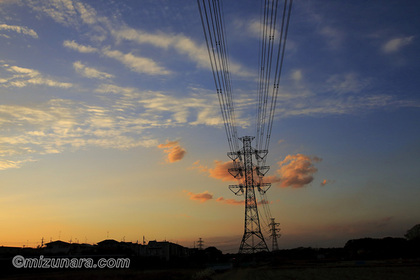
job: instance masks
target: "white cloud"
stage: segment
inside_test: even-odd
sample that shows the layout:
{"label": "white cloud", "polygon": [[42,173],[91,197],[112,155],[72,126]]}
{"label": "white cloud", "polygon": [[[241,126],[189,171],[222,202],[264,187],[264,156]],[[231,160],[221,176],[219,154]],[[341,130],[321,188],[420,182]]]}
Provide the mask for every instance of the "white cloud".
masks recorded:
{"label": "white cloud", "polygon": [[36,11],[40,12],[49,16],[55,21],[64,25],[69,26],[78,24],[78,12],[72,0],[55,0],[39,1],[34,0],[28,1],[28,5],[29,5]]}
{"label": "white cloud", "polygon": [[27,83],[37,85],[44,85],[52,87],[67,88],[69,88],[73,86],[71,83],[67,83],[59,82],[49,79],[41,77],[37,77],[27,80]]}
{"label": "white cloud", "polygon": [[131,70],[138,73],[142,73],[152,75],[168,75],[172,72],[163,67],[159,66],[155,61],[149,58],[137,56],[131,53],[124,53],[118,50],[112,50],[108,47],[104,48],[100,50],[96,48],[89,46],[80,45],[74,41],[64,41],[63,44],[66,47],[79,52],[84,53],[93,53],[97,52],[109,58],[115,59],[127,67]]}
{"label": "white cloud", "polygon": [[79,149],[86,146],[93,145],[104,148],[127,149],[139,146],[151,147],[157,145],[157,141],[142,134],[145,129],[152,127],[150,122],[138,121],[139,115],[131,115],[124,112],[116,111],[111,107],[91,106],[84,103],[61,99],[54,99],[43,104],[39,104],[33,107],[14,105],[0,105],[0,122],[3,128],[7,126],[7,134],[0,135],[0,169],[17,168],[34,156],[45,154],[60,153],[65,150],[72,149]]}
{"label": "white cloud", "polygon": [[261,24],[260,20],[255,20],[255,19],[248,22],[247,28],[250,33],[248,33],[254,36],[254,38],[260,39],[261,35],[261,31],[263,30],[264,25]]}
{"label": "white cloud", "polygon": [[123,95],[127,97],[138,97],[140,94],[136,88],[123,87],[113,84],[101,84],[96,90],[95,88],[95,92],[100,93],[108,93],[119,94]]}
{"label": "white cloud", "polygon": [[0,79],[0,86],[7,87],[25,87],[31,85],[43,85],[52,87],[65,88],[69,88],[73,86],[71,83],[61,82],[48,78],[43,75],[38,71],[33,69],[16,66],[11,66],[7,64],[0,64],[0,69],[3,68],[9,73],[11,73],[11,76],[4,78]]}
{"label": "white cloud", "polygon": [[[180,34],[174,35],[161,32],[154,34],[126,27],[118,29],[112,29],[111,34],[118,40],[127,40],[136,42],[139,44],[148,44],[165,49],[172,48],[182,55],[186,55],[190,60],[195,62],[199,66],[203,68],[210,69],[211,67],[209,61],[207,49],[205,45],[199,45],[190,38]],[[245,67],[233,61],[230,61],[229,65],[231,73],[243,77],[253,77],[256,75],[251,71],[247,70]]]}
{"label": "white cloud", "polygon": [[25,3],[31,8],[42,16],[47,16],[51,18],[56,22],[65,26],[74,28],[81,30],[85,24],[86,25],[90,26],[85,35],[89,37],[93,41],[98,41],[100,42],[104,40],[108,37],[108,33],[107,28],[112,25],[106,17],[98,16],[96,10],[89,5],[76,0],[26,0]]}
{"label": "white cloud", "polygon": [[352,92],[353,93],[358,93],[366,89],[370,86],[371,82],[368,78],[363,78],[355,73],[351,72],[344,74],[335,74],[328,78],[326,83],[330,88],[330,89],[339,94]]}
{"label": "white cloud", "polygon": [[77,61],[73,63],[73,66],[77,73],[78,73],[88,78],[105,79],[109,79],[114,77],[114,75],[106,73],[107,72],[102,72],[94,68],[88,67],[79,61]]}
{"label": "white cloud", "polygon": [[97,14],[95,10],[91,7],[89,5],[85,5],[79,2],[75,2],[74,5],[81,18],[84,23],[89,24],[93,24],[97,23]]}
{"label": "white cloud", "polygon": [[327,41],[327,43],[332,49],[336,49],[340,47],[342,44],[343,39],[344,41],[344,36],[342,32],[336,28],[334,28],[334,27],[326,25],[319,29],[319,33],[324,36]]}
{"label": "white cloud", "polygon": [[397,52],[403,48],[403,47],[408,45],[411,44],[414,38],[414,36],[409,36],[405,37],[395,38],[388,41],[382,46],[382,51],[385,53],[392,53]]}
{"label": "white cloud", "polygon": [[115,59],[120,62],[133,71],[138,73],[142,73],[152,75],[166,75],[171,74],[171,72],[160,66],[155,62],[151,59],[145,57],[141,57],[134,55],[131,53],[123,53],[117,50],[111,50],[108,48],[102,49],[102,54],[110,58]]}
{"label": "white cloud", "polygon": [[274,35],[275,40],[278,41],[280,37],[279,28],[280,30],[280,21],[277,22],[277,25],[275,30],[271,27],[269,22],[265,27],[261,22],[260,19],[252,19],[248,21],[237,20],[236,23],[240,23],[236,26],[242,29],[245,25],[245,27],[250,35],[255,38],[259,40],[261,39],[261,35],[264,30],[265,30],[265,34],[267,34],[267,36]]}
{"label": "white cloud", "polygon": [[12,72],[18,73],[21,74],[26,74],[32,77],[38,76],[41,74],[37,71],[32,69],[20,67],[18,66],[10,66],[9,68],[8,64],[6,67],[8,67],[7,71]]}
{"label": "white cloud", "polygon": [[282,86],[279,92],[276,109],[276,117],[287,118],[285,117],[302,116],[336,115],[347,114],[356,114],[362,111],[373,110],[379,110],[385,108],[389,108],[420,107],[420,103],[415,100],[402,100],[396,95],[384,93],[372,93],[371,88],[374,82],[371,78],[365,77],[353,72],[331,75],[319,86],[310,85],[300,80],[299,87],[294,86],[290,87]]}
{"label": "white cloud", "polygon": [[297,82],[299,82],[302,78],[303,74],[302,76],[302,70],[298,69],[296,70],[294,70],[291,75],[292,79],[296,81]]}
{"label": "white cloud", "polygon": [[0,158],[0,170],[4,170],[14,168],[20,168],[24,163],[29,162],[34,160],[29,159],[25,160],[11,161],[13,160],[1,160]]}
{"label": "white cloud", "polygon": [[73,50],[75,50],[82,53],[93,53],[98,52],[98,49],[90,46],[87,46],[81,45],[77,43],[73,40],[71,41],[67,40],[63,42],[63,46]]}
{"label": "white cloud", "polygon": [[[203,44],[198,44],[188,37],[181,34],[169,34],[161,32],[152,33],[127,27],[124,23],[119,22],[115,19],[111,20],[105,17],[98,16],[97,12],[87,4],[83,4],[77,1],[64,0],[60,1],[56,0],[50,0],[48,1],[31,1],[31,7],[35,10],[49,16],[57,22],[67,26],[73,26],[78,27],[85,24],[90,26],[89,37],[95,41],[103,41],[109,33],[118,41],[125,40],[136,42],[139,44],[148,44],[165,50],[172,48],[180,54],[185,55],[200,67],[210,69],[210,65],[206,46]],[[167,75],[172,72],[160,65],[157,61],[147,57],[142,57],[129,53],[124,53],[118,50],[112,50],[109,48],[104,48],[99,52],[103,55],[118,60],[133,71],[140,73],[145,73],[151,75]],[[246,78],[255,77],[256,73],[247,69],[242,65],[230,60],[230,72],[238,76]],[[68,48],[84,53],[91,53],[98,52],[98,49],[90,46],[83,46],[78,44],[73,41],[66,41],[62,44]]]}
{"label": "white cloud", "polygon": [[32,29],[26,27],[11,25],[4,24],[0,24],[0,30],[12,31],[18,33],[30,36],[34,38],[38,38],[38,34]]}
{"label": "white cloud", "polygon": [[347,34],[337,27],[340,25],[335,24],[325,17],[327,16],[318,12],[321,10],[316,9],[314,5],[301,6],[303,14],[305,14],[309,24],[311,24],[317,33],[321,35],[325,40],[326,45],[332,50],[336,50],[343,45],[346,35]]}
{"label": "white cloud", "polygon": [[192,60],[202,67],[210,68],[207,50],[204,45],[199,46],[193,41],[189,38],[183,35],[179,35],[167,34],[160,32],[156,34],[149,33],[139,30],[131,29],[133,28],[123,27],[125,28],[111,30],[111,34],[118,40],[127,40],[136,42],[139,44],[149,44],[160,48],[167,49],[171,47],[180,53],[188,56]]}
{"label": "white cloud", "polygon": [[220,111],[221,110],[216,107],[207,107],[209,108],[204,108],[198,112],[196,121],[195,121],[190,124],[196,125],[200,125],[200,124],[212,126],[219,126],[223,125],[223,121],[221,116],[220,115]]}
{"label": "white cloud", "polygon": [[[0,158],[3,168],[19,168],[29,157],[35,158],[43,154],[61,153],[66,150],[73,150],[93,145],[98,147],[120,149],[128,149],[139,146],[152,147],[158,145],[157,141],[147,136],[146,131],[154,128],[192,124],[219,125],[217,97],[213,94],[209,96],[193,93],[186,97],[175,97],[165,93],[146,91],[140,91],[134,88],[124,87],[112,84],[103,84],[94,91],[102,101],[100,105],[61,99],[53,99],[45,103],[29,107],[17,105],[0,105],[0,124],[8,129],[7,134],[0,136],[0,144],[1,148]],[[32,69],[8,66],[9,71],[26,76],[32,75],[36,77],[39,73]],[[207,116],[217,116],[217,121],[209,122],[209,118],[201,119],[197,116],[202,112],[206,112]]]}

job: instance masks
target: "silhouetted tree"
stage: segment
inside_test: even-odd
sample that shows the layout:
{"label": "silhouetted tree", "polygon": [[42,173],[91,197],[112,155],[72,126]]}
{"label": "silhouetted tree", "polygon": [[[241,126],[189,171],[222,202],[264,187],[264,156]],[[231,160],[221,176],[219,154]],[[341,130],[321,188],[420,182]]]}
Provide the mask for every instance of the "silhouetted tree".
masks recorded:
{"label": "silhouetted tree", "polygon": [[408,253],[408,241],[403,238],[397,238],[387,237],[382,239],[367,238],[357,239],[350,240],[346,243],[345,248],[350,258],[382,259],[391,258],[397,258],[406,256]]}
{"label": "silhouetted tree", "polygon": [[405,237],[409,240],[420,240],[420,224],[417,224],[406,232]]}
{"label": "silhouetted tree", "polygon": [[218,261],[223,255],[222,251],[219,250],[215,247],[209,247],[204,250],[204,251],[207,257],[208,261]]}

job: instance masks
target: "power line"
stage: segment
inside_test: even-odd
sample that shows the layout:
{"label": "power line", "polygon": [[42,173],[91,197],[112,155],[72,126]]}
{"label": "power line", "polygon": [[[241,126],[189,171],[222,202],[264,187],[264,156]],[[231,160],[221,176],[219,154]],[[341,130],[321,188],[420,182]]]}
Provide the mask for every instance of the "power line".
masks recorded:
{"label": "power line", "polygon": [[[262,33],[261,38],[259,67],[260,71],[259,80],[256,129],[257,141],[256,140],[257,149],[268,151],[273,125],[281,75],[283,64],[291,12],[293,0],[285,0],[279,30],[277,28],[277,20],[278,0],[274,1],[265,0],[261,8],[261,27]],[[270,228],[270,221],[272,218],[271,212],[268,204],[263,204],[263,219],[267,228]],[[265,166],[266,156],[258,162],[259,167]],[[265,192],[261,193],[261,201],[268,201]],[[274,66],[272,65],[275,48],[277,52]],[[263,176],[259,177],[259,185],[263,185]],[[274,81],[271,83],[271,74],[274,70]],[[275,39],[276,35],[278,38],[277,44],[275,44]],[[267,107],[270,102],[269,110]]]}
{"label": "power line", "polygon": [[201,20],[210,61],[213,77],[220,106],[223,121],[230,151],[233,152],[237,150],[239,146],[237,134],[236,121],[233,103],[231,81],[229,67],[228,49],[225,36],[225,32],[223,10],[222,6],[219,0],[197,0]]}
{"label": "power line", "polygon": [[[265,149],[268,149],[269,143],[271,136],[272,129],[274,117],[275,108],[276,106],[281,76],[282,71],[287,38],[291,12],[293,1],[294,0],[290,0],[289,5],[287,0],[285,0],[284,5],[280,36],[279,40],[279,44],[277,58],[275,78],[273,88],[272,100],[270,109],[269,120],[267,127],[268,128],[265,146]],[[287,18],[286,15],[286,10],[288,7]],[[286,24],[283,23],[286,19]]]}
{"label": "power line", "polygon": [[[277,20],[278,0],[273,1],[265,0],[261,10],[261,26],[262,31],[260,48],[261,48],[259,61],[260,67],[258,94],[256,129],[257,137],[257,149],[263,150],[268,150],[275,113],[281,75],[283,64],[291,12],[293,0],[285,0],[284,3],[280,27],[278,28]],[[274,55],[276,63],[273,66],[273,61]],[[274,73],[274,79],[272,82],[272,73]],[[266,163],[264,158],[262,164]],[[276,36],[278,38],[276,44]],[[271,106],[268,108],[268,103]]]}
{"label": "power line", "polygon": [[[229,69],[228,49],[226,41],[223,8],[219,0],[197,0],[201,20],[212,72],[226,134],[230,151],[227,155],[232,159],[234,167],[227,170],[231,175],[241,182],[237,185],[232,185],[228,187],[237,195],[245,194],[245,224],[244,233],[240,247],[240,252],[245,253],[268,250],[261,230],[260,215],[267,231],[273,233],[273,221],[266,193],[272,184],[263,182],[263,178],[270,168],[265,165],[271,135],[283,63],[292,4],[292,0],[284,0],[280,31],[277,26],[278,8],[279,0],[262,0],[260,13],[261,43],[259,49],[259,65],[258,100],[256,116],[256,149],[251,147],[252,136],[246,136],[238,138],[232,94],[232,88]],[[263,211],[261,216],[255,194],[255,187],[259,193]],[[239,139],[243,142],[243,149],[239,150]],[[253,165],[252,154],[256,157],[257,164]]]}

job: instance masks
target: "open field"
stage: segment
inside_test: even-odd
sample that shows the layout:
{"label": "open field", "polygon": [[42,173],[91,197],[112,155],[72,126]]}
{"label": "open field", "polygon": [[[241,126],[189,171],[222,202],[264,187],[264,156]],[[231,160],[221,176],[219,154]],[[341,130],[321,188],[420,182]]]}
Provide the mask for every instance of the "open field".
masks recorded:
{"label": "open field", "polygon": [[420,261],[401,262],[399,261],[387,261],[349,262],[321,263],[306,263],[274,266],[261,266],[236,268],[223,272],[215,273],[210,269],[176,269],[154,270],[144,270],[128,269],[118,270],[112,269],[75,271],[69,270],[57,272],[46,272],[17,274],[6,277],[3,279],[45,279],[49,280],[56,279],[88,279],[92,280],[99,279],[113,279],[172,280],[196,279],[215,280],[265,280],[269,279],[290,280],[386,280],[416,280],[420,279]]}
{"label": "open field", "polygon": [[210,279],[219,280],[234,280],[238,279],[245,280],[273,279],[286,280],[368,280],[396,280],[416,280],[420,279],[420,265],[392,265],[388,266],[382,265],[356,265],[342,265],[338,266],[330,265],[325,265],[306,267],[286,267],[270,268],[266,267],[254,268],[244,268],[236,269],[220,274],[215,275]]}

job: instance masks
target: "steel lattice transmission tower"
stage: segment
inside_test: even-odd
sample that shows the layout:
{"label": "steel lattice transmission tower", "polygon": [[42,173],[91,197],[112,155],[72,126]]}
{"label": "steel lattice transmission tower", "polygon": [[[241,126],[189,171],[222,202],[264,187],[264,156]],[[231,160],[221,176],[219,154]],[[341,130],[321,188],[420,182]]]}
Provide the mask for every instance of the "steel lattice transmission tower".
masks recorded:
{"label": "steel lattice transmission tower", "polygon": [[272,251],[274,251],[279,250],[278,245],[278,241],[277,243],[278,237],[282,236],[281,235],[280,233],[280,229],[277,227],[281,224],[279,223],[275,223],[275,218],[271,218],[271,223],[269,224],[271,233],[270,237],[272,237]]}
{"label": "steel lattice transmission tower", "polygon": [[[263,180],[257,180],[265,174],[268,170],[268,166],[262,166],[254,165],[252,156],[254,155],[258,163],[266,156],[267,152],[266,150],[259,151],[251,147],[251,141],[255,138],[251,136],[245,136],[239,139],[243,142],[243,148],[236,152],[231,152],[227,155],[236,163],[234,168],[229,169],[229,173],[237,179],[243,181],[238,185],[232,185],[228,187],[237,195],[241,195],[245,194],[245,211],[244,232],[240,246],[239,253],[253,253],[263,251],[268,251],[268,248],[261,230],[257,201],[255,191],[256,187],[260,192],[265,193],[271,185],[268,183],[259,183]],[[257,178],[253,178],[255,174]]]}
{"label": "steel lattice transmission tower", "polygon": [[[251,143],[255,137],[249,136],[238,138],[233,100],[231,80],[229,68],[229,61],[223,5],[221,0],[197,0],[198,7],[209,57],[210,67],[212,72],[225,130],[230,150],[228,155],[233,161],[233,166],[228,172],[241,182],[237,185],[233,185],[229,187],[236,195],[245,195],[245,218],[244,233],[241,243],[239,253],[253,253],[261,251],[269,251],[261,231],[255,187],[264,196],[270,185],[262,180],[269,168],[265,163],[272,131],[283,63],[292,4],[293,0],[284,0],[283,10],[279,8],[279,0],[267,0],[261,2],[261,42],[259,66],[258,100],[256,122],[256,149],[252,148]],[[238,141],[242,141],[243,147],[241,150]],[[252,162],[255,155],[256,165]]]}
{"label": "steel lattice transmission tower", "polygon": [[198,250],[203,250],[203,246],[204,240],[203,242],[202,238],[198,238],[200,239],[197,241]]}

